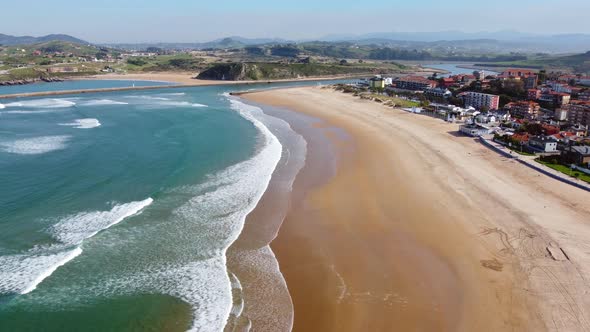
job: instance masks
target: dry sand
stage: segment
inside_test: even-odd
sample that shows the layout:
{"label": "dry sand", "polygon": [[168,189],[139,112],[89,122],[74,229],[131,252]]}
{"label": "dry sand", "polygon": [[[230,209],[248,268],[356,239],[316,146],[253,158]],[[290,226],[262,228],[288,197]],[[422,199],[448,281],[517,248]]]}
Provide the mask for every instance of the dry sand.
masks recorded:
{"label": "dry sand", "polygon": [[123,74],[113,73],[97,75],[86,77],[84,79],[116,80],[139,80],[146,81],[169,82],[185,85],[208,85],[227,84],[232,82],[223,81],[199,80],[193,79],[196,75],[195,73],[187,72],[147,72],[145,73],[125,73]]}
{"label": "dry sand", "polygon": [[[590,194],[537,173],[482,146],[473,139],[456,134],[457,126],[424,116],[407,113],[327,89],[315,88],[296,88],[248,94],[243,97],[257,102],[284,107],[323,119],[331,125],[344,129],[353,139],[330,136],[340,148],[336,175],[326,184],[314,188],[299,202],[294,202],[277,239],[272,244],[293,299],[295,310],[294,331],[590,331]],[[314,174],[313,165],[306,165],[295,184],[295,189]]]}
{"label": "dry sand", "polygon": [[[190,86],[213,85],[236,84],[253,84],[271,82],[291,82],[306,81],[338,79],[354,78],[363,76],[362,74],[330,76],[310,77],[295,79],[268,80],[252,81],[226,81],[193,79],[198,74],[189,72],[147,72],[145,73],[132,73],[116,74],[116,73],[97,75],[86,77],[84,79],[120,80],[141,80],[148,81],[171,82]],[[369,72],[367,75],[371,75]]]}

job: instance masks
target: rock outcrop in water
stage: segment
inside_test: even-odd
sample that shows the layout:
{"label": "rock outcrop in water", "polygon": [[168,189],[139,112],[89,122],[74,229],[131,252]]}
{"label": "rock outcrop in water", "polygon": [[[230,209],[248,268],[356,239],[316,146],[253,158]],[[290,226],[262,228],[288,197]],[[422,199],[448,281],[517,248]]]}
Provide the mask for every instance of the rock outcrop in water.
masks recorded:
{"label": "rock outcrop in water", "polygon": [[64,80],[59,78],[43,77],[39,78],[28,79],[18,80],[0,81],[0,86],[4,86],[23,85],[30,84],[40,82],[63,82]]}

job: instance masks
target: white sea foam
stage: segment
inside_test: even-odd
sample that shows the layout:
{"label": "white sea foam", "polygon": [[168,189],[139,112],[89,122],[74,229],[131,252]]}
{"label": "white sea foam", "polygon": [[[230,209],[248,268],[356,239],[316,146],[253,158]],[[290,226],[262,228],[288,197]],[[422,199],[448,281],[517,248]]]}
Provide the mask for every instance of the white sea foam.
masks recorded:
{"label": "white sea foam", "polygon": [[64,109],[46,109],[44,110],[16,110],[4,111],[0,113],[1,114],[42,114],[59,112],[63,110]]}
{"label": "white sea foam", "polygon": [[82,102],[78,105],[83,106],[98,106],[117,105],[128,105],[128,103],[126,102],[117,101],[106,99],[101,99],[97,100],[90,100]]}
{"label": "white sea foam", "polygon": [[[267,188],[273,173],[281,157],[282,147],[278,140],[263,123],[256,119],[255,114],[263,111],[258,108],[247,105],[232,99],[232,108],[254,124],[262,134],[258,153],[250,159],[228,168],[210,177],[209,182],[199,187],[204,193],[191,199],[186,204],[173,211],[179,220],[194,220],[197,215],[203,222],[204,232],[214,233],[205,238],[205,247],[210,248],[208,254],[213,257],[208,260],[181,266],[174,270],[163,272],[171,284],[166,283],[163,291],[180,298],[192,305],[194,312],[192,331],[222,331],[233,308],[232,297],[232,284],[227,273],[226,254],[227,248],[237,239],[243,228],[246,217],[255,207]],[[213,235],[221,230],[224,232],[223,237]],[[205,227],[212,227],[210,231]]]}
{"label": "white sea foam", "polygon": [[68,216],[62,219],[48,230],[62,243],[48,246],[36,246],[23,254],[0,256],[0,294],[16,293],[26,294],[36,289],[38,285],[51,275],[60,267],[82,254],[81,246],[83,242],[100,232],[119,223],[125,219],[137,214],[152,203],[153,199],[149,198],[145,200],[124,204],[116,205],[109,211],[86,212]]}
{"label": "white sea foam", "polygon": [[181,93],[163,93],[159,95],[161,96],[183,96],[187,94],[183,92],[179,92]]}
{"label": "white sea foam", "polygon": [[124,274],[112,279],[100,280],[85,289],[102,295],[111,294],[155,292],[175,296],[193,307],[193,323],[190,331],[223,331],[231,312],[241,314],[241,308],[233,306],[232,288],[239,288],[239,280],[230,280],[227,269],[226,252],[230,245],[237,239],[243,228],[246,217],[255,208],[268,186],[272,175],[282,155],[282,146],[278,140],[263,123],[258,120],[255,115],[263,112],[258,108],[249,106],[234,100],[231,107],[254,124],[260,132],[256,154],[251,158],[209,176],[205,184],[197,186],[185,186],[171,191],[170,195],[189,195],[188,201],[174,210],[170,219],[162,229],[154,225],[158,231],[151,230],[156,234],[166,231],[175,237],[170,246],[188,252],[175,255],[176,259],[158,263],[157,260],[151,260],[143,270]]}
{"label": "white sea foam", "polygon": [[[197,107],[199,108],[208,107],[208,105],[197,103],[193,103],[186,101],[173,100],[173,99],[164,97],[148,96],[141,95],[143,96],[132,96],[132,98],[143,100],[147,105],[156,107],[157,106],[180,107]],[[161,94],[158,96],[181,96],[185,94],[183,93],[175,94],[171,93],[169,94]]]}
{"label": "white sea foam", "polygon": [[15,293],[26,294],[32,291],[44,280],[60,267],[77,257],[82,253],[82,249],[78,247],[70,250],[42,255],[34,255],[24,254],[20,255],[0,256],[0,290],[0,294]]}
{"label": "white sea foam", "polygon": [[64,149],[66,148],[67,144],[71,137],[72,136],[47,136],[30,138],[0,142],[0,151],[16,154],[28,155],[41,154]]}
{"label": "white sea foam", "polygon": [[76,105],[76,103],[70,100],[64,99],[37,99],[35,100],[31,100],[15,102],[5,104],[5,107],[17,107],[38,108],[64,108],[71,107]]}
{"label": "white sea foam", "polygon": [[59,124],[62,126],[69,126],[80,129],[88,129],[95,128],[101,126],[101,124],[97,119],[91,118],[87,118],[89,119],[77,119],[73,121],[75,122],[69,123],[65,123]]}
{"label": "white sea foam", "polygon": [[0,104],[0,109],[4,109],[6,107],[2,104]]}
{"label": "white sea foam", "polygon": [[162,102],[156,103],[156,105],[164,106],[183,107],[197,107],[201,108],[204,107],[208,107],[207,105],[196,103],[192,103],[185,101],[166,101]]}
{"label": "white sea foam", "polygon": [[50,231],[57,240],[67,245],[76,245],[81,244],[84,240],[94,236],[99,232],[119,223],[125,219],[136,214],[148,206],[153,203],[153,198],[148,198],[146,200],[116,205],[109,211],[101,211],[85,212],[73,215],[67,216],[51,227]]}
{"label": "white sea foam", "polygon": [[170,98],[160,97],[151,96],[147,95],[142,95],[138,96],[131,96],[131,98],[138,99],[155,100],[160,100],[165,101],[170,100]]}

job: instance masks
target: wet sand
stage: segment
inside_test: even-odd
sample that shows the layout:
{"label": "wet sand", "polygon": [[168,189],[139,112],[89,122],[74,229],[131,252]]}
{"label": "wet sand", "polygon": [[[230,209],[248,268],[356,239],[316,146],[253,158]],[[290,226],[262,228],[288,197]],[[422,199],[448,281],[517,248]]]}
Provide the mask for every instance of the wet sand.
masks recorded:
{"label": "wet sand", "polygon": [[[469,138],[456,135],[457,126],[434,119],[397,110],[327,89],[315,88],[297,88],[247,94],[241,97],[261,103],[292,109],[324,120],[325,134],[338,152],[337,157],[313,152],[314,140],[307,137],[309,153],[305,166],[295,182],[291,208],[276,240],[272,244],[294,303],[294,331],[501,331],[588,330],[590,303],[588,298],[590,270],[590,202],[588,193],[532,172],[524,166],[503,158]],[[335,175],[327,180],[317,174],[336,158]],[[345,138],[327,127],[342,128],[347,134]],[[549,255],[553,251],[568,255]]]}

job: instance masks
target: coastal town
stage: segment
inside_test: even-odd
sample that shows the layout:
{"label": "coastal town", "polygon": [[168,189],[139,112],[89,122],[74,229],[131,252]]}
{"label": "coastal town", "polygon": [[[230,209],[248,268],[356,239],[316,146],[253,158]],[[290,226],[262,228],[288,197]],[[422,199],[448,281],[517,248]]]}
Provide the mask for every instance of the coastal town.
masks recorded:
{"label": "coastal town", "polygon": [[430,77],[416,76],[387,77],[379,75],[345,86],[340,84],[337,89],[379,102],[391,107],[400,107],[409,112],[433,116],[445,121],[458,124],[458,131],[464,135],[476,137],[483,143],[503,154],[523,160],[532,168],[551,169],[561,177],[590,183],[590,139],[589,135],[590,119],[590,76],[512,68],[508,68],[499,73],[490,73],[483,70],[476,70],[471,74],[443,75],[436,73]]}

